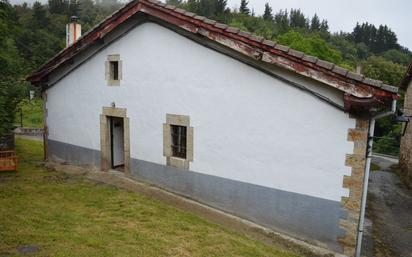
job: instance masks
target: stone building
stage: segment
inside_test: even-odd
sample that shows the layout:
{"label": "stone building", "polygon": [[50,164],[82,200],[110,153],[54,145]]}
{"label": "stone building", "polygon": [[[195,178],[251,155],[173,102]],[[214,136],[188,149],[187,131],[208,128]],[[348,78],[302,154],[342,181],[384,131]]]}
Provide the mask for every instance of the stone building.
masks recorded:
{"label": "stone building", "polygon": [[[400,165],[401,171],[404,175],[405,181],[411,188],[412,186],[412,124],[410,124],[406,127],[405,134],[401,137],[400,156]],[[412,116],[412,85],[411,87],[412,81],[412,61],[401,83],[401,89],[405,90],[404,111],[405,116]]]}
{"label": "stone building", "polygon": [[134,179],[147,182],[264,226],[352,256],[355,249],[364,174],[366,145],[370,110],[378,106],[388,109],[397,97],[397,89],[255,35],[157,1],[136,0],[130,2],[73,43],[69,40],[70,45],[28,78],[31,83],[42,88],[45,104],[46,158],[51,161],[62,161],[73,164],[94,166],[103,170],[116,169]]}

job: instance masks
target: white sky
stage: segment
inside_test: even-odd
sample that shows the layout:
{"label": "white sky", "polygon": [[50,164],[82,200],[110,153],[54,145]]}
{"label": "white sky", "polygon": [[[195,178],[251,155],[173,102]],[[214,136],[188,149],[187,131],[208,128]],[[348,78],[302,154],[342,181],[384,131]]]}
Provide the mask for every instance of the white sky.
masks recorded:
{"label": "white sky", "polygon": [[[412,0],[249,0],[249,8],[254,10],[257,16],[262,14],[265,2],[269,2],[275,12],[280,9],[300,8],[305,15],[313,16],[316,12],[320,18],[328,20],[330,29],[333,32],[342,30],[350,33],[357,22],[368,22],[376,25],[385,24],[389,26],[398,36],[399,43],[407,47],[412,51],[412,32],[409,31],[408,18],[412,10]],[[228,7],[232,8],[240,6],[240,0],[228,0]],[[25,0],[10,0],[11,3],[23,3]],[[26,0],[28,2],[34,2],[34,0]],[[44,3],[48,0],[39,0]]]}

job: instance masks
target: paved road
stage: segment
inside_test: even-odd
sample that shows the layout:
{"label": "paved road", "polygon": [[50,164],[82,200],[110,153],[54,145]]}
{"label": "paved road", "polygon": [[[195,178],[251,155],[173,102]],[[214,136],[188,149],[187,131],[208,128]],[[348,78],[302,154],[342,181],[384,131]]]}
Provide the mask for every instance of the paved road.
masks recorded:
{"label": "paved road", "polygon": [[367,218],[364,244],[365,248],[363,254],[366,256],[381,257],[379,256],[398,257],[412,257],[412,191],[408,190],[395,173],[391,172],[391,166],[396,164],[396,160],[379,157],[374,157],[373,162],[380,166],[380,170],[371,172],[369,183],[367,210]]}

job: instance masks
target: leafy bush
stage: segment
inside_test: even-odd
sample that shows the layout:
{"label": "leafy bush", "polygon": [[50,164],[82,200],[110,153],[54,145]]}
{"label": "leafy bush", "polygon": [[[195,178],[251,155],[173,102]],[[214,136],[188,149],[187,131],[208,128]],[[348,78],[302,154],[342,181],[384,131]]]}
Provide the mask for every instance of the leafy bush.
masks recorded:
{"label": "leafy bush", "polygon": [[343,62],[342,58],[341,53],[330,47],[325,40],[324,40],[317,35],[313,34],[307,37],[305,37],[300,33],[292,30],[288,32],[278,37],[277,36],[277,41],[282,44],[286,45],[296,50],[298,50],[310,55],[312,55],[324,60],[338,64],[340,64]]}
{"label": "leafy bush", "polygon": [[363,67],[362,71],[365,76],[380,80],[390,85],[398,86],[406,70],[405,66],[400,65],[384,59],[383,57],[372,56],[363,63]]}

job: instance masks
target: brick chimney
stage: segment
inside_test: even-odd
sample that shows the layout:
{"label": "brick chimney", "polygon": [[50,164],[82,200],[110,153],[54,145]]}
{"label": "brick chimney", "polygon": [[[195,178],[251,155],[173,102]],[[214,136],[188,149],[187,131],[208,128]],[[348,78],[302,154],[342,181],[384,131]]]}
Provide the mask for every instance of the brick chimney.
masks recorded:
{"label": "brick chimney", "polygon": [[78,23],[77,22],[78,18],[76,16],[72,16],[70,19],[70,23],[66,25],[66,47],[70,46],[71,45],[76,42],[79,37],[81,36],[81,25]]}

